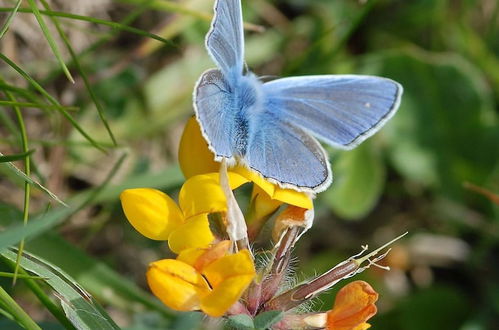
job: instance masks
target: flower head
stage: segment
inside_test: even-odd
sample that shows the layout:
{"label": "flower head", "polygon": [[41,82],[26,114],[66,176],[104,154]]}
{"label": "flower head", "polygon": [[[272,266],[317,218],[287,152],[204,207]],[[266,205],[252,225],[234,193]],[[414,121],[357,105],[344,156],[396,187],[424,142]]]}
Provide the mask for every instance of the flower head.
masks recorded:
{"label": "flower head", "polygon": [[[231,243],[227,241],[220,241],[211,231],[208,215],[227,212],[227,199],[220,186],[218,172],[193,176],[185,182],[180,191],[178,205],[167,195],[157,190],[144,188],[125,190],[120,196],[125,215],[134,228],[148,238],[159,240],[167,240],[171,250],[180,255],[175,259],[164,259],[151,263],[147,272],[147,280],[152,292],[166,305],[173,309],[181,311],[200,310],[211,316],[221,316],[238,300],[255,276],[255,268],[251,254],[246,248],[235,253],[230,252]],[[228,173],[229,188],[234,189],[249,181],[236,173]]]}
{"label": "flower head", "polygon": [[[292,288],[283,289],[292,257],[291,252],[296,242],[312,225],[314,218],[313,197],[305,193],[283,188],[267,181],[257,173],[245,167],[236,164],[228,169],[225,162],[217,163],[203,138],[196,120],[192,117],[187,124],[182,137],[179,153],[180,165],[187,179],[180,189],[177,202],[159,190],[144,188],[124,190],[120,197],[125,215],[134,228],[148,238],[167,241],[171,251],[177,254],[176,259],[164,259],[152,262],[146,273],[147,281],[152,292],[167,306],[178,311],[200,310],[210,316],[217,317],[243,313],[251,316],[270,311],[282,311],[282,320],[272,325],[274,329],[308,328],[317,326],[331,330],[365,330],[370,326],[365,322],[376,313],[377,293],[365,282],[357,281],[349,284],[339,291],[333,309],[326,313],[312,314],[294,314],[293,309],[315,297],[343,279],[350,277],[368,268],[386,255],[380,254],[387,244],[364,256],[360,254],[341,263],[322,275]],[[272,233],[274,248],[266,253],[268,257],[256,267],[253,254],[250,248],[263,227],[274,213]],[[253,184],[248,210],[244,215],[232,190],[249,183]]]}
{"label": "flower head", "polygon": [[242,250],[234,254],[228,252],[230,245],[228,241],[223,241],[215,245],[202,249],[192,248],[184,251],[175,259],[165,259],[151,263],[147,275],[147,280],[152,292],[169,307],[181,311],[201,310],[211,316],[218,317],[223,315],[240,297],[255,276],[255,271],[251,255],[248,250]]}

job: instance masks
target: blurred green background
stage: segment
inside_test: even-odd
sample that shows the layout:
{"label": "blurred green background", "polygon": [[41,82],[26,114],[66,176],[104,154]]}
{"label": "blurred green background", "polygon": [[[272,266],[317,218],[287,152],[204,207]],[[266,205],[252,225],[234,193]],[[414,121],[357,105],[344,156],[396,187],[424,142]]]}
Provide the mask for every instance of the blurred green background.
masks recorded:
{"label": "blurred green background", "polygon": [[[377,246],[408,230],[410,234],[396,245],[384,263],[392,267],[390,272],[372,268],[358,277],[369,281],[380,294],[378,315],[372,321],[372,329],[431,330],[455,329],[468,330],[499,329],[499,123],[499,3],[495,0],[281,0],[277,1],[250,0],[242,1],[246,23],[246,61],[256,74],[274,77],[313,74],[374,74],[400,81],[405,90],[400,110],[381,132],[350,153],[329,149],[334,177],[332,188],[317,197],[315,225],[297,245],[296,277],[303,279],[324,271],[357,252],[361,245]],[[177,147],[185,121],[193,114],[192,89],[201,72],[213,65],[204,47],[204,37],[209,27],[213,2],[205,0],[96,0],[48,1],[42,16],[54,41],[52,50],[33,12],[32,1],[2,0],[0,4],[0,26],[11,25],[0,38],[0,150],[3,155],[19,154],[30,149],[30,176],[71,206],[61,211],[56,201],[34,185],[30,195],[30,226],[21,231],[26,180],[3,159],[0,168],[0,249],[18,243],[25,233],[31,234],[26,248],[64,271],[95,296],[118,325],[126,329],[192,329],[200,326],[200,314],[175,314],[148,295],[144,275],[148,262],[171,256],[164,243],[150,241],[133,230],[124,218],[117,196],[125,187],[155,187],[175,196],[183,180],[177,164]],[[11,279],[0,277],[0,284],[43,329],[62,328],[21,279],[13,288]],[[315,309],[329,310],[334,298],[334,289],[315,302]],[[0,313],[1,329],[18,329],[7,313]],[[23,146],[15,104],[27,130],[27,146]],[[73,85],[65,76],[56,54],[65,61],[75,81]],[[117,143],[115,147],[98,110],[106,120]],[[20,159],[12,163],[25,172],[25,163]],[[21,9],[13,16],[8,16],[19,2]],[[9,263],[3,263],[0,271],[10,272]],[[216,328],[216,322],[204,323],[206,327]],[[165,39],[154,40],[145,31]],[[42,282],[41,289],[54,297]],[[44,219],[47,225],[33,226]],[[76,127],[88,135],[87,140]]]}

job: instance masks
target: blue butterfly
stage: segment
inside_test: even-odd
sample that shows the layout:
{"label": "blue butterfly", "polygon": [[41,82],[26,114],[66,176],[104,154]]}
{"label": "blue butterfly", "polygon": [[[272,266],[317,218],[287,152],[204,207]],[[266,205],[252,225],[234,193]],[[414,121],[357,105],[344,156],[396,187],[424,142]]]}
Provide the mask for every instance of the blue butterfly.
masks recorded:
{"label": "blue butterfly", "polygon": [[286,188],[315,193],[325,190],[332,183],[332,174],[327,155],[321,145],[313,136],[332,146],[344,149],[352,149],[379,130],[395,113],[399,105],[403,89],[401,85],[391,80],[379,77],[355,75],[324,75],[283,78],[263,83],[252,72],[245,72],[244,55],[244,42],[241,0],[217,0],[214,7],[215,13],[210,30],[206,37],[206,48],[218,67],[204,72],[196,84],[194,95],[194,108],[202,133],[217,162],[226,159],[230,164],[241,163],[256,171],[269,181]]}

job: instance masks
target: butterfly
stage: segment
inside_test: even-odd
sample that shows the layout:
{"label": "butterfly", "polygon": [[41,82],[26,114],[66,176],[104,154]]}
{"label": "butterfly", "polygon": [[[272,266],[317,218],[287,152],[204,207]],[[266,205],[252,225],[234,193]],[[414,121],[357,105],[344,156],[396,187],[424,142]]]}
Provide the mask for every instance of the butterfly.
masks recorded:
{"label": "butterfly", "polygon": [[394,114],[399,106],[403,89],[397,82],[381,77],[357,75],[320,75],[283,78],[264,83],[253,73],[245,69],[242,9],[240,0],[216,0],[214,7],[215,15],[205,41],[208,52],[218,67],[203,72],[194,89],[194,106],[196,117],[209,148],[214,153],[216,161],[226,160],[230,164],[242,164],[257,172],[269,181],[282,187],[304,192],[317,193],[326,189],[332,183],[332,174],[327,154],[316,138],[331,146],[343,149],[352,149],[379,130]]}

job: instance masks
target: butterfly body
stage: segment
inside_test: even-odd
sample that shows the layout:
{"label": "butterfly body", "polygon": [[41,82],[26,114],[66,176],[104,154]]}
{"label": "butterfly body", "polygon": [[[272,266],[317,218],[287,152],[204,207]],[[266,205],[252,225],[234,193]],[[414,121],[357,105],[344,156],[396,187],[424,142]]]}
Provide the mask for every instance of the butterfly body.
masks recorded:
{"label": "butterfly body", "polygon": [[389,79],[370,76],[346,75],[307,76],[285,78],[263,83],[252,72],[243,73],[243,63],[244,43],[240,0],[216,0],[215,5],[215,16],[206,40],[207,49],[219,68],[209,70],[203,73],[196,86],[194,94],[194,105],[196,116],[206,140],[217,161],[225,159],[231,164],[242,163],[272,182],[286,188],[317,193],[327,188],[333,179],[327,155],[314,136],[333,146],[344,149],[351,149],[373,134],[393,116],[400,102],[403,87]]}

